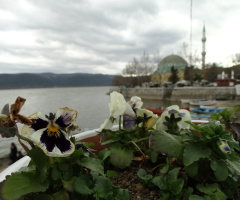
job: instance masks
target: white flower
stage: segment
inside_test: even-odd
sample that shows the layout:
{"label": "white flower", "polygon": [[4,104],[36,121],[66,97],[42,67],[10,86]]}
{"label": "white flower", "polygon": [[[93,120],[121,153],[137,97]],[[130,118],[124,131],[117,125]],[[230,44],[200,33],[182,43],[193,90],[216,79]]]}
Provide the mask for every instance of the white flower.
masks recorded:
{"label": "white flower", "polygon": [[[149,129],[153,127],[156,123],[158,119],[158,115],[154,114],[153,112],[146,109],[136,109],[136,116],[139,128],[140,127],[144,126],[143,125],[143,123],[145,123],[145,127],[143,128]],[[141,121],[142,119],[142,123]]]}
{"label": "white flower", "polygon": [[110,93],[110,101],[109,106],[110,114],[109,118],[104,121],[104,122],[100,127],[98,131],[100,131],[100,132],[104,129],[108,129],[112,128],[113,124],[119,116],[121,116],[124,114],[126,114],[133,117],[135,116],[135,114],[132,108],[126,101],[123,95],[120,93],[113,91],[115,92]]}
{"label": "white flower", "polygon": [[124,113],[126,109],[126,102],[122,94],[119,93],[114,91],[115,92],[110,93],[110,104],[109,102],[110,116],[113,116],[111,117],[116,118]]}
{"label": "white flower", "polygon": [[143,103],[140,97],[136,96],[133,96],[128,103],[129,103],[129,106],[130,104],[133,109],[137,108],[141,108],[143,104]]}
{"label": "white flower", "polygon": [[185,122],[187,121],[191,121],[191,116],[189,111],[185,109],[179,109],[179,106],[177,105],[173,105],[171,106],[166,108],[166,109],[162,114],[159,119],[157,123],[157,129],[160,130],[167,130],[167,126],[165,125],[166,121],[165,117],[170,117],[172,113],[173,115],[174,113],[175,118],[181,117],[182,118],[177,124],[180,129],[189,129],[190,127],[190,125]]}
{"label": "white flower", "polygon": [[103,129],[111,129],[115,120],[113,118],[109,117],[109,119],[108,117],[100,127],[98,131],[101,132],[102,132]]}

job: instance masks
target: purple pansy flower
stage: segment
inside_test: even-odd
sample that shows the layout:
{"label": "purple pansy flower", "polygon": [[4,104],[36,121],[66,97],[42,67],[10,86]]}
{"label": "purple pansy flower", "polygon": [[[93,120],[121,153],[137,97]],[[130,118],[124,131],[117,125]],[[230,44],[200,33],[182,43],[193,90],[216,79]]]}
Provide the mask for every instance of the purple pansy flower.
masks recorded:
{"label": "purple pansy flower", "polygon": [[231,149],[226,141],[222,141],[222,139],[219,143],[219,147],[222,152],[225,153],[231,153]]}
{"label": "purple pansy flower", "polygon": [[21,134],[31,140],[45,152],[47,156],[57,157],[61,157],[68,156],[73,153],[75,149],[74,144],[70,141],[67,133],[66,132],[66,128],[73,124],[76,119],[77,115],[77,111],[69,108],[59,108],[55,115],[51,113],[47,116],[42,116],[42,114],[38,112],[28,117],[34,122],[32,125],[24,125],[23,129]]}

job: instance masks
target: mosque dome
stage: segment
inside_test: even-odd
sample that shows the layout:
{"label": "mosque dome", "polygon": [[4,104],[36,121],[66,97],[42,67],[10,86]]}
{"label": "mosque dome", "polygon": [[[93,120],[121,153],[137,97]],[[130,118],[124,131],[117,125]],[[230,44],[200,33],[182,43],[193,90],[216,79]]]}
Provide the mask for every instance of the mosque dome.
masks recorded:
{"label": "mosque dome", "polygon": [[158,68],[156,72],[154,73],[164,73],[171,72],[171,69],[174,65],[174,68],[178,70],[178,72],[184,71],[185,67],[189,65],[188,64],[186,60],[181,57],[177,55],[172,54],[172,55],[167,56],[162,60],[161,61],[158,65]]}

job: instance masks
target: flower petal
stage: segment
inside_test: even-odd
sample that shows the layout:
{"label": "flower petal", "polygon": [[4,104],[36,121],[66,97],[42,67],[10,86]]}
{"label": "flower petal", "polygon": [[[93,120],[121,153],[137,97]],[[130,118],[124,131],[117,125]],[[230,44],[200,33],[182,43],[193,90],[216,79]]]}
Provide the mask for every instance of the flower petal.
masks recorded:
{"label": "flower petal", "polygon": [[227,142],[225,141],[220,141],[219,143],[219,147],[222,152],[225,153],[231,153],[231,148],[229,147]]}
{"label": "flower petal", "polygon": [[40,138],[41,144],[42,144],[47,148],[45,149],[49,152],[52,152],[55,146],[56,142],[55,139],[57,138],[54,136],[48,136],[48,130],[46,129],[42,134]]}
{"label": "flower petal", "polygon": [[149,117],[154,117],[158,118],[158,115],[153,113],[152,111],[145,109],[136,109],[136,113],[137,117],[142,116],[140,117],[144,117],[144,114],[148,115],[146,116]]}
{"label": "flower petal", "polygon": [[179,128],[185,129],[189,129],[190,127],[190,125],[185,122],[187,121],[191,121],[191,115],[189,111],[185,109],[180,109],[179,112],[179,114],[185,115],[181,118],[183,119],[176,124],[180,127]]}
{"label": "flower petal", "polygon": [[11,105],[10,112],[12,115],[18,114],[20,111],[26,100],[27,99],[25,99],[21,97],[17,97],[17,98],[14,104]]}
{"label": "flower petal", "polygon": [[55,123],[60,127],[65,128],[69,126],[76,120],[78,112],[76,110],[65,107],[66,108],[59,108],[56,114],[56,118]]}
{"label": "flower petal", "polygon": [[123,117],[123,128],[126,130],[130,131],[134,130],[136,123],[136,122],[135,118],[126,114],[124,114]]}
{"label": "flower petal", "polygon": [[166,111],[169,111],[174,110],[179,111],[179,106],[177,105],[173,105],[168,107],[167,106]]}
{"label": "flower petal", "polygon": [[28,125],[24,125],[22,129],[21,134],[26,137],[28,137],[28,135],[30,135],[35,132],[39,130],[44,129],[48,126],[49,122],[47,118],[46,120],[45,116],[44,118],[40,112],[37,112],[32,115],[28,116],[29,119],[33,121],[35,121],[35,123],[29,126]]}
{"label": "flower petal", "polygon": [[153,117],[149,119],[146,124],[146,130],[147,130],[153,127],[156,123],[158,119],[157,117]]}
{"label": "flower petal", "polygon": [[133,106],[134,110],[136,108],[141,108],[143,104],[143,103],[140,97],[136,96],[133,96],[130,100],[130,104],[135,106]]}
{"label": "flower petal", "polygon": [[66,133],[59,130],[59,136],[48,135],[48,133],[46,129],[42,134],[40,138],[40,143],[36,144],[45,152],[46,155],[53,157],[64,157],[68,156],[73,153],[74,149],[75,151],[75,147],[74,145],[68,138]]}
{"label": "flower petal", "polygon": [[109,119],[108,117],[100,127],[98,131],[101,132],[102,132],[103,129],[111,129],[113,126],[113,119],[111,119],[111,116]]}
{"label": "flower petal", "polygon": [[126,109],[124,113],[125,114],[126,114],[132,117],[135,117],[135,113],[132,108],[129,104],[126,104]]}
{"label": "flower petal", "polygon": [[109,105],[110,112],[110,116],[114,117],[115,118],[116,118],[124,113],[126,109],[126,102],[122,94],[119,93],[114,91],[114,92],[111,93],[110,96],[111,99]]}

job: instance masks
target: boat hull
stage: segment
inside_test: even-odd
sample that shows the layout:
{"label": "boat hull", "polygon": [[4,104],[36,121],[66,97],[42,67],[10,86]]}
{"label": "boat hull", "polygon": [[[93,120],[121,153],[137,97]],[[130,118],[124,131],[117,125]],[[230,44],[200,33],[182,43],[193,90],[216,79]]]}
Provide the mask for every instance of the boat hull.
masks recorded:
{"label": "boat hull", "polygon": [[[157,116],[161,116],[161,115],[165,110],[167,108],[158,108],[150,107],[146,107],[146,109],[152,111],[153,113],[159,115]],[[185,109],[189,111],[191,109],[188,107],[183,107],[179,109]]]}

